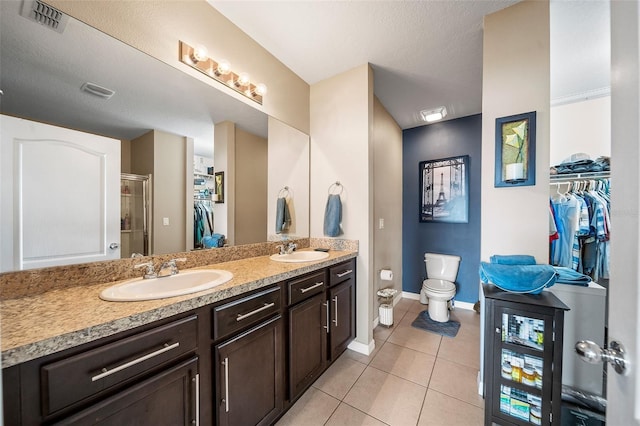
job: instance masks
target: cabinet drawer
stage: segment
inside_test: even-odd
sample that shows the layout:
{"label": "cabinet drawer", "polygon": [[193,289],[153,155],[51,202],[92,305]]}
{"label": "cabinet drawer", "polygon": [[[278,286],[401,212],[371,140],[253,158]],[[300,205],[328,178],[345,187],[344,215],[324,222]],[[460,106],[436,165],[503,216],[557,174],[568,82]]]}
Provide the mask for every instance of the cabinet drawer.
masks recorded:
{"label": "cabinet drawer", "polygon": [[347,280],[351,278],[355,277],[355,259],[334,266],[329,269],[330,279],[329,277],[331,287],[339,283]]}
{"label": "cabinet drawer", "polygon": [[289,305],[291,305],[325,291],[325,272],[320,272],[312,275],[294,280],[288,283],[288,299]]}
{"label": "cabinet drawer", "polygon": [[159,366],[195,350],[197,346],[197,316],[194,315],[120,340],[41,367],[42,410],[45,417],[59,410],[105,390],[115,388],[147,373]]}
{"label": "cabinet drawer", "polygon": [[240,330],[261,320],[267,318],[280,311],[282,305],[281,288],[278,286],[229,303],[218,306],[213,309],[213,338],[218,339]]}

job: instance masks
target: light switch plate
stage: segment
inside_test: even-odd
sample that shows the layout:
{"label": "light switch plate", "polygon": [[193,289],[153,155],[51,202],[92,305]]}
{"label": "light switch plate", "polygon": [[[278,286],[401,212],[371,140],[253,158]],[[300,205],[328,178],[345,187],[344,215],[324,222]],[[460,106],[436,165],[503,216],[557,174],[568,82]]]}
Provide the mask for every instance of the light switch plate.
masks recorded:
{"label": "light switch plate", "polygon": [[170,222],[169,223],[169,219],[168,217],[164,217],[163,220],[163,225],[165,226],[169,226]]}

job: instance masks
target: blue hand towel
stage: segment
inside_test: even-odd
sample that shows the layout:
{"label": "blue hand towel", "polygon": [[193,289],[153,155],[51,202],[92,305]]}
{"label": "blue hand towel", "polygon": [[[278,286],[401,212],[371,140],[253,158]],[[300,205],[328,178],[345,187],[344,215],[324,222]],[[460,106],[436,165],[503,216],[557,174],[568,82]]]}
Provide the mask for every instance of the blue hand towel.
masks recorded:
{"label": "blue hand towel", "polygon": [[494,255],[490,257],[490,263],[494,264],[513,265],[535,265],[536,261],[534,257],[529,255]]}
{"label": "blue hand towel", "polygon": [[275,229],[277,234],[281,233],[289,227],[291,223],[291,219],[290,214],[286,200],[284,197],[280,197],[277,199],[276,212],[276,220]]}
{"label": "blue hand towel", "polygon": [[591,277],[578,272],[566,267],[553,267],[558,275],[556,282],[563,284],[568,284],[587,287],[591,281]]}
{"label": "blue hand towel", "polygon": [[331,237],[335,237],[343,233],[340,226],[342,217],[342,206],[340,196],[339,194],[329,194],[326,206],[324,220],[324,235]]}
{"label": "blue hand towel", "polygon": [[557,276],[554,268],[549,265],[507,265],[492,263],[481,262],[479,273],[482,283],[492,283],[503,290],[516,293],[526,293],[539,294],[546,287],[550,287],[556,282]]}

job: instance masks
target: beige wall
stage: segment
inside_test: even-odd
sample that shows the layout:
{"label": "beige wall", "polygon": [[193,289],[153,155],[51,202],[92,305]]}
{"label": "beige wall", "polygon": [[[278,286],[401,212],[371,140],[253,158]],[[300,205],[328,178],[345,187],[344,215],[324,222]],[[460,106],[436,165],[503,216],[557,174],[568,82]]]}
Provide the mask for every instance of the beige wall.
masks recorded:
{"label": "beige wall", "polygon": [[121,140],[121,173],[131,173],[131,140]]}
{"label": "beige wall", "polygon": [[214,232],[225,235],[228,244],[232,246],[235,242],[234,228],[235,226],[235,178],[235,125],[231,122],[226,121],[221,123],[216,123],[214,127],[214,172],[224,172],[224,203],[214,203],[213,207],[214,217]]}
{"label": "beige wall", "polygon": [[342,238],[359,240],[359,255],[357,259],[356,310],[356,342],[369,348],[372,343],[373,287],[372,277],[373,263],[372,219],[373,209],[371,128],[373,121],[373,77],[371,68],[367,64],[312,85],[310,99],[311,128],[310,237],[323,238],[323,224],[328,188],[338,180],[343,186],[342,198],[342,224],[344,231]]}
{"label": "beige wall", "polygon": [[[374,235],[373,245],[374,249],[373,271],[372,275],[375,283],[373,298],[378,299],[375,293],[379,288],[394,287],[400,294],[402,290],[402,146],[402,131],[398,125],[376,97],[374,105],[373,136],[373,143],[374,215],[373,219]],[[380,269],[391,269],[394,275],[392,282],[380,280]],[[380,220],[384,220],[384,228],[380,230]],[[374,308],[373,316],[378,315]]]}
{"label": "beige wall", "polygon": [[[550,136],[549,122],[550,106],[549,2],[545,0],[533,0],[522,2],[484,17],[483,70],[481,218],[481,260],[487,261],[492,254],[529,254],[534,256],[539,263],[546,263],[548,259],[548,203]],[[522,113],[537,110],[536,147],[536,186],[494,188],[495,144],[495,118]],[[485,325],[481,316],[481,331]],[[479,356],[483,364],[483,351]],[[480,382],[484,379],[481,369]]]}
{"label": "beige wall", "polygon": [[[292,238],[299,237],[305,238],[309,236],[309,136],[269,116],[268,125],[268,178],[267,236],[271,239],[278,239],[285,235]],[[286,234],[275,235],[276,202],[279,195],[283,196],[289,193],[286,197],[292,220],[291,226],[287,229]],[[281,192],[285,186],[289,188],[286,192]]]}
{"label": "beige wall", "polygon": [[[531,254],[541,263],[548,262],[548,208],[549,152],[550,73],[549,60],[549,1],[525,1],[493,14],[486,16],[484,21],[482,137],[482,180],[481,259],[486,261],[493,254]],[[495,118],[522,113],[537,110],[536,151],[536,185],[510,188],[494,188],[495,147]]]}
{"label": "beige wall", "polygon": [[555,166],[575,153],[588,153],[592,159],[602,156],[610,156],[611,150],[611,96],[597,98],[563,105],[553,106],[550,111],[550,164]]}
{"label": "beige wall", "polygon": [[[187,242],[185,225],[187,221],[185,204],[187,183],[187,141],[184,137],[154,130],[131,141],[132,173],[139,174],[152,174],[152,220],[151,227],[150,252],[157,254],[185,251]],[[168,218],[170,225],[163,225],[163,218]]]}
{"label": "beige wall", "polygon": [[[203,0],[187,1],[166,0],[150,2],[144,1],[78,0],[47,0],[49,4],[78,19],[162,61],[179,69],[244,102],[309,134],[309,85],[217,11]],[[269,90],[261,106],[221,84],[178,62],[178,40],[194,45],[205,45],[214,59],[227,59],[232,65],[232,69],[237,72],[248,72],[254,81],[266,84]]]}
{"label": "beige wall", "polygon": [[267,140],[260,137],[236,128],[235,156],[236,160],[235,175],[235,244],[243,244],[267,241]]}

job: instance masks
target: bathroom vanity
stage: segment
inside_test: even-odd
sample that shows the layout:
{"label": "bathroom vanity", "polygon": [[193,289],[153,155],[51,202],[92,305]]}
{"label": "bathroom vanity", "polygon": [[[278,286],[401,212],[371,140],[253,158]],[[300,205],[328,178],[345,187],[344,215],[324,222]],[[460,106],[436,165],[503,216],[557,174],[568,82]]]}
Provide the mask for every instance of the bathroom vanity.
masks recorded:
{"label": "bathroom vanity", "polygon": [[[209,424],[227,425],[274,423],[313,382],[344,350],[355,334],[355,252],[334,252],[327,261],[295,265],[275,264],[266,257],[248,259],[215,266],[223,269],[246,268],[248,279],[240,272],[229,285],[195,297],[188,296],[160,301],[114,303],[91,299],[95,306],[78,308],[101,313],[100,309],[140,309],[127,317],[46,339],[2,354],[11,365],[3,370],[3,389],[5,424],[18,425],[53,424]],[[119,327],[128,329],[96,339],[89,337]],[[55,342],[64,341],[68,347],[60,351],[54,350]],[[75,290],[94,294],[102,285],[93,289]],[[74,339],[88,342],[73,344]],[[19,362],[20,356],[31,359]],[[17,308],[9,303],[7,309]]]}

